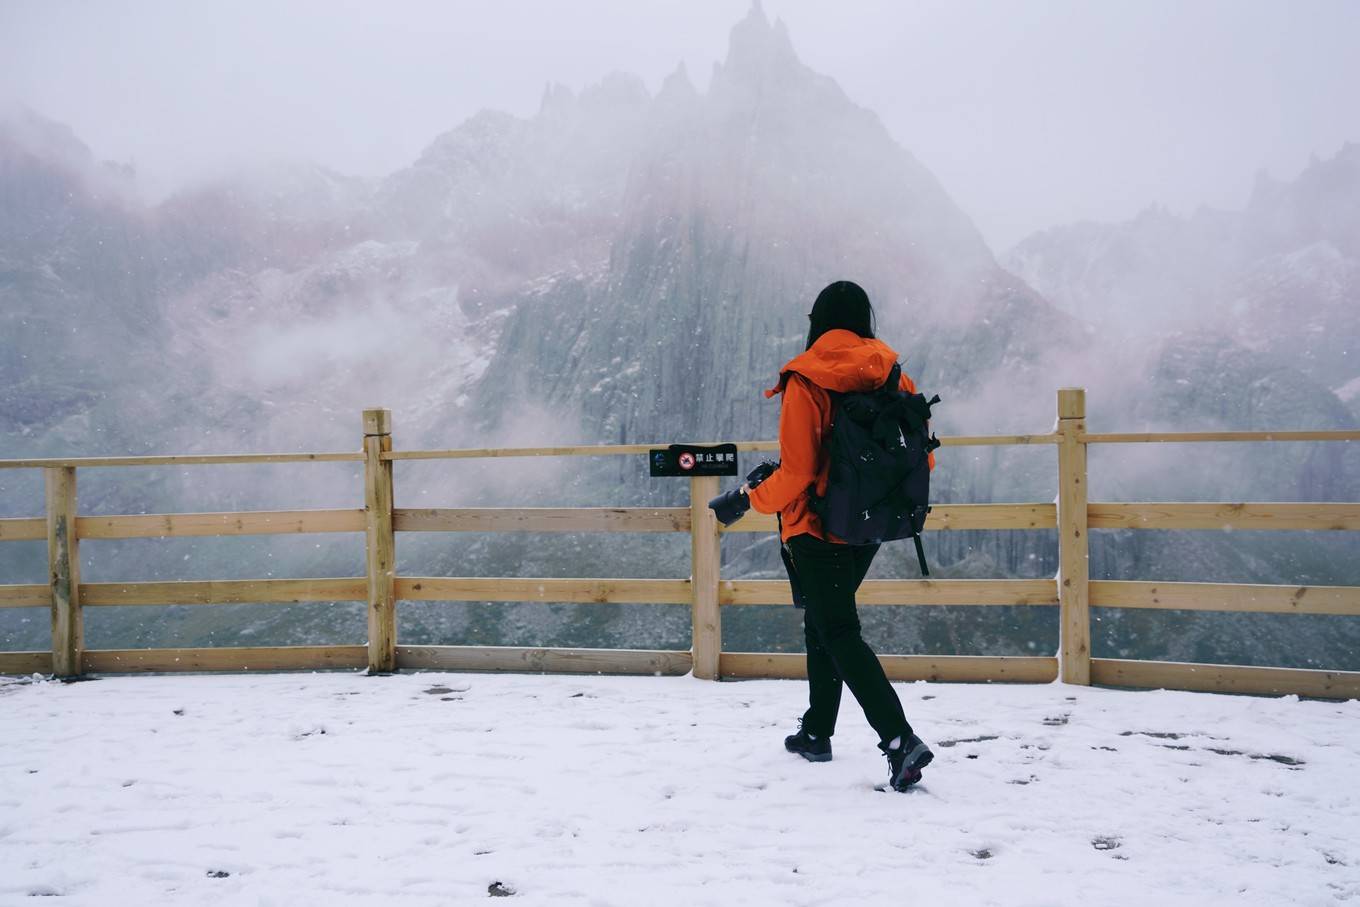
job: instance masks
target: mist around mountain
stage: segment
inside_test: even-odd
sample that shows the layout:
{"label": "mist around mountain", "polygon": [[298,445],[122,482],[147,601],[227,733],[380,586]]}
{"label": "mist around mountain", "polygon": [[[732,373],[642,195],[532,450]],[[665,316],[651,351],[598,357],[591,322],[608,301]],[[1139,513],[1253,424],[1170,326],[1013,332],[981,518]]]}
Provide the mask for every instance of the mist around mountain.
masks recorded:
{"label": "mist around mountain", "polygon": [[1172,330],[1195,331],[1211,329],[1266,362],[1286,364],[1351,405],[1360,389],[1360,304],[1360,144],[1348,143],[1329,159],[1314,161],[1294,182],[1281,182],[1262,174],[1245,208],[1240,211],[1201,210],[1182,218],[1154,206],[1130,221],[1114,224],[1081,223],[1045,230],[1024,240],[1004,257],[1007,265],[1065,311],[1090,322],[1153,338]]}
{"label": "mist around mountain", "polygon": [[[6,456],[357,449],[362,407],[392,408],[398,448],[774,438],[779,407],[760,393],[804,343],[810,300],[830,280],[854,278],[876,302],[880,331],[921,386],[942,396],[939,433],[1046,432],[1053,423],[1056,387],[1085,385],[1094,430],[1353,427],[1344,354],[1354,337],[1354,208],[1334,207],[1336,186],[1285,185],[1265,193],[1255,233],[1221,214],[1192,229],[1161,215],[1137,229],[1069,228],[1027,242],[1001,265],[941,184],[866,111],[798,59],[788,32],[755,9],[732,30],[728,55],[701,94],[681,67],[652,95],[638,78],[618,73],[579,93],[551,85],[530,119],[485,110],[437,138],[413,164],[380,180],[357,180],[307,164],[267,165],[184,190],[157,206],[138,202],[126,169],[101,165],[69,129],[25,111],[0,126],[0,418]],[[1214,447],[1093,453],[1093,499],[1356,500],[1360,469],[1354,451],[1299,445],[1247,450]],[[1126,531],[1095,534],[1092,577],[1311,583],[1359,583],[1357,546],[1347,539]],[[397,506],[684,504],[685,484],[647,479],[639,459],[398,463]],[[361,480],[353,464],[81,472],[82,513],[361,506]],[[686,537],[422,535],[399,540],[402,574],[541,576],[686,576]],[[688,647],[688,612],[675,607],[402,603],[400,636],[408,642]],[[1097,628],[1097,654],[1334,666],[1354,656],[1356,633],[1327,618],[1283,624],[1256,616],[1110,613]],[[356,575],[363,562],[357,537],[98,541],[83,546],[86,581]],[[91,646],[361,642],[361,607],[323,605],[93,609]],[[883,650],[1025,654],[1055,647],[1053,609],[866,608],[865,626]],[[1048,501],[1056,494],[1056,462],[1050,449],[947,448],[934,478],[937,501]],[[949,532],[928,539],[933,568],[941,576],[1053,576],[1057,549],[1051,532]],[[790,609],[747,608],[725,617],[729,649],[801,648],[798,615]],[[729,536],[724,544],[724,576],[781,577],[773,538]],[[0,582],[40,582],[45,562],[36,544],[0,545]],[[0,471],[0,507],[7,516],[39,513],[40,487],[33,478]],[[0,610],[0,647],[44,648],[46,619]],[[914,576],[914,559],[885,548],[873,576]],[[1294,332],[1309,354],[1287,355],[1290,312],[1322,328]],[[1149,298],[1140,332],[1121,318]]]}

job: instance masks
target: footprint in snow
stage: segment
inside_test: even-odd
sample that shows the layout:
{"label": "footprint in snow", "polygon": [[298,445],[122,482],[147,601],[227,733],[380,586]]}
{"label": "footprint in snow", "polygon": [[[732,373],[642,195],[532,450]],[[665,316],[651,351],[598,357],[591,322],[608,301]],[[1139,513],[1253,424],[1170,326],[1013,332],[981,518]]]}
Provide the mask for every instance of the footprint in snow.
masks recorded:
{"label": "footprint in snow", "polygon": [[470,690],[470,684],[459,684],[455,685],[435,685],[422,691],[426,694],[431,695],[444,695],[452,693],[464,693]]}
{"label": "footprint in snow", "polygon": [[1125,731],[1120,733],[1120,736],[1126,737],[1138,735],[1161,739],[1178,740],[1187,735],[1181,733],[1169,732],[1139,731]]}
{"label": "footprint in snow", "polygon": [[1307,764],[1302,760],[1288,756],[1277,754],[1266,754],[1256,753],[1248,754],[1238,750],[1209,747],[1208,751],[1219,755],[1232,756],[1248,755],[1251,760],[1268,760],[1291,767],[1301,766]]}
{"label": "footprint in snow", "polygon": [[940,740],[935,745],[941,748],[949,748],[962,743],[973,743],[993,741],[999,739],[999,735],[983,735],[978,737]]}

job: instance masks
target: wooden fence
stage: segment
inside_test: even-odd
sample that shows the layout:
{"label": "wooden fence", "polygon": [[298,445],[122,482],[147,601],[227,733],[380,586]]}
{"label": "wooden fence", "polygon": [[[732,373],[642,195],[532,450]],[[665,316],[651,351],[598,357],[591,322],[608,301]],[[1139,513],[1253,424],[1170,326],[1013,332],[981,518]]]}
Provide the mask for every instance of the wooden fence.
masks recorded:
{"label": "wooden fence", "polygon": [[[503,457],[645,455],[652,445],[408,451],[393,450],[389,411],[365,410],[362,452],[345,453],[0,460],[0,468],[42,469],[46,480],[46,516],[28,519],[0,519],[0,541],[47,539],[50,581],[45,585],[0,585],[0,608],[50,608],[52,651],[0,653],[0,673],[42,672],[66,678],[92,672],[270,670],[346,668],[382,673],[400,669],[482,670],[684,675],[705,679],[806,676],[802,654],[723,652],[720,616],[724,607],[791,603],[786,581],[720,579],[720,538],[728,532],[774,532],[774,519],[753,513],[730,528],[721,528],[705,503],[720,490],[716,477],[691,478],[688,508],[504,508],[396,509],[392,503],[395,461]],[[944,446],[1051,445],[1057,448],[1059,492],[1056,503],[938,504],[929,517],[926,530],[1057,530],[1060,570],[1055,580],[866,580],[857,599],[861,605],[1059,606],[1061,643],[1055,657],[882,655],[889,677],[900,680],[1050,682],[1060,677],[1066,683],[1349,698],[1360,696],[1360,673],[1091,658],[1090,609],[1095,607],[1360,616],[1360,588],[1089,580],[1087,539],[1090,529],[1360,530],[1360,503],[1088,503],[1086,454],[1091,444],[1360,440],[1360,431],[1095,434],[1086,432],[1084,390],[1059,390],[1057,429],[1045,435],[946,437]],[[360,461],[364,464],[364,509],[138,515],[83,517],[77,511],[76,470],[107,467]],[[400,600],[688,604],[693,626],[691,651],[666,651],[398,645],[396,611]],[[401,532],[688,532],[692,547],[691,577],[674,579],[418,577],[395,573],[396,535]],[[366,534],[366,575],[340,578],[170,582],[86,583],[80,579],[80,540],[340,532]],[[201,605],[367,600],[367,645],[105,650],[85,649],[82,616],[85,608],[162,604]],[[738,443],[744,451],[776,450],[773,442]]]}

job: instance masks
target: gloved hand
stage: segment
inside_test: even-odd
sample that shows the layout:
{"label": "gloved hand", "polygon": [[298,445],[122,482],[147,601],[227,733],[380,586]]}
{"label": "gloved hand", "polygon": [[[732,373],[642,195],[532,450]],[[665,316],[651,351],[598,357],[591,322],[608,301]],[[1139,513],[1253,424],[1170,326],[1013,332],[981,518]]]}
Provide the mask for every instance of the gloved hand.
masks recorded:
{"label": "gloved hand", "polygon": [[760,464],[748,473],[746,487],[749,489],[754,489],[772,474],[779,466],[779,462],[772,462],[767,460]]}
{"label": "gloved hand", "polygon": [[738,490],[727,492],[710,500],[708,506],[713,509],[718,520],[725,526],[729,526],[743,517],[750,508],[749,490],[755,488],[771,475],[779,466],[778,462],[764,461],[747,475],[747,482]]}
{"label": "gloved hand", "polygon": [[713,510],[717,519],[725,526],[730,526],[744,516],[751,506],[749,497],[742,488],[723,493],[709,501],[708,507]]}

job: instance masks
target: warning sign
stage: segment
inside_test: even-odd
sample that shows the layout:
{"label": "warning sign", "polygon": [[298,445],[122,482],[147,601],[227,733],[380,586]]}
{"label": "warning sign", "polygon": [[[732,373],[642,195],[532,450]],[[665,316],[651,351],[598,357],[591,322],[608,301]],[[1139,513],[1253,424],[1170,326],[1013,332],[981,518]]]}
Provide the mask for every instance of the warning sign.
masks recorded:
{"label": "warning sign", "polygon": [[737,452],[735,444],[704,446],[674,444],[665,449],[654,449],[649,452],[650,477],[731,476],[737,476]]}

